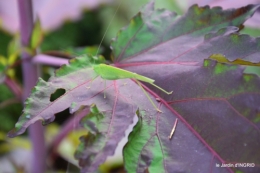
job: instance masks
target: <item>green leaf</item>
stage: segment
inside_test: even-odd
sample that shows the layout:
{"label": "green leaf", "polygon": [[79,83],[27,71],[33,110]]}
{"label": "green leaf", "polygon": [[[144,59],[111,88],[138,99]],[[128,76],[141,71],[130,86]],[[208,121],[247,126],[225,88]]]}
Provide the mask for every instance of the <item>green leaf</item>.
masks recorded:
{"label": "green leaf", "polygon": [[77,48],[69,47],[61,51],[61,53],[64,53],[68,55],[73,57],[78,56],[84,55],[87,54],[93,55],[97,55],[101,54],[102,50],[102,49],[100,50],[99,51],[97,46],[91,46],[93,47],[88,46],[87,47],[83,47]]}
{"label": "green leaf", "polygon": [[1,29],[0,30],[0,39],[1,37],[0,42],[0,55],[7,56],[8,56],[8,43],[11,41],[12,37],[11,35],[10,35],[6,32]]}
{"label": "green leaf", "polygon": [[255,66],[260,66],[260,63],[252,63],[252,62],[241,59],[238,59],[240,58],[233,60],[235,61],[229,61],[226,57],[221,54],[214,54],[209,57],[209,58],[217,61],[222,63],[235,64],[240,65]]}
{"label": "green leaf", "polygon": [[0,56],[0,84],[4,82],[5,76],[6,76],[5,71],[7,67],[7,62],[6,57],[5,57],[1,55]]}
{"label": "green leaf", "polygon": [[38,19],[37,19],[34,25],[33,31],[32,32],[30,44],[30,48],[34,50],[40,45],[43,39],[43,32],[41,26],[40,20]]}
{"label": "green leaf", "polygon": [[[15,56],[13,55],[17,56],[18,56],[18,55],[20,52],[20,38],[18,34],[17,33],[9,43],[8,48],[8,57]],[[9,61],[9,65],[10,64],[14,63],[14,61]]]}

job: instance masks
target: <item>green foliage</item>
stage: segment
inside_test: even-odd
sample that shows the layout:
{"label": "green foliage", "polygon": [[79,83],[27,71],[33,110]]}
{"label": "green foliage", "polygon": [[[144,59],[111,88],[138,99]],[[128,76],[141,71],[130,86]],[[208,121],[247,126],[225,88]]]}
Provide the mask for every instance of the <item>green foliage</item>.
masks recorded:
{"label": "green foliage", "polygon": [[20,102],[19,104],[19,100],[14,99],[14,96],[8,88],[8,87],[2,84],[0,86],[1,95],[0,96],[0,131],[7,132],[12,128],[13,124],[17,119],[18,118],[21,111],[22,111],[22,106]]}
{"label": "green foliage", "polygon": [[66,22],[63,26],[56,30],[52,32],[46,33],[43,42],[41,46],[42,51],[53,50],[63,50],[67,48],[68,47],[79,47],[87,45],[98,45],[102,37],[100,32],[101,30],[99,20],[97,17],[97,12],[85,12],[83,15],[81,20],[74,22]]}
{"label": "green foliage", "polygon": [[7,76],[13,79],[15,78],[15,70],[10,67],[13,65],[14,65],[18,58],[20,51],[19,37],[17,34],[7,45],[6,43],[7,47],[7,55],[5,56],[0,54],[0,82],[1,84],[4,80],[4,78],[7,74]]}
{"label": "green foliage", "polygon": [[37,19],[34,25],[33,31],[32,32],[30,44],[30,48],[34,50],[39,47],[43,39],[43,32],[41,26],[41,24],[39,19]]}
{"label": "green foliage", "polygon": [[259,28],[254,28],[247,27],[243,28],[243,30],[241,32],[241,34],[247,34],[253,37],[259,37],[260,35]]}
{"label": "green foliage", "polygon": [[0,55],[7,56],[8,54],[8,43],[11,41],[12,37],[11,35],[5,32],[1,29],[0,30],[0,39],[1,37],[0,42]]}

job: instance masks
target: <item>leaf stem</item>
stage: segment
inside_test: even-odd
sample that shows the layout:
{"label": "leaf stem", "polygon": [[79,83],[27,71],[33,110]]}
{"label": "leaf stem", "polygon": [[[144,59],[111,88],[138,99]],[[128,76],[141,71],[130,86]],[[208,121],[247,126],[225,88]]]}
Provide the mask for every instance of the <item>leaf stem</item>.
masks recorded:
{"label": "leaf stem", "polygon": [[16,103],[20,103],[20,100],[16,98],[11,98],[9,99],[4,101],[0,103],[0,109],[2,109],[6,107]]}
{"label": "leaf stem", "polygon": [[60,67],[62,65],[67,64],[69,63],[68,59],[61,58],[53,56],[41,54],[39,54],[35,56],[32,61],[33,63],[38,64],[47,65],[56,66]]}
{"label": "leaf stem", "polygon": [[22,96],[22,89],[16,81],[11,79],[12,78],[10,78],[6,76],[5,79],[4,83],[5,81],[5,83],[13,93],[16,97],[16,98],[21,100]]}
{"label": "leaf stem", "polygon": [[83,109],[83,110],[76,113],[74,114],[76,115],[72,116],[65,122],[60,131],[55,137],[49,147],[49,154],[51,159],[51,163],[55,161],[57,153],[57,149],[59,145],[66,136],[72,131],[79,128],[79,123],[81,119],[89,113],[89,109]]}

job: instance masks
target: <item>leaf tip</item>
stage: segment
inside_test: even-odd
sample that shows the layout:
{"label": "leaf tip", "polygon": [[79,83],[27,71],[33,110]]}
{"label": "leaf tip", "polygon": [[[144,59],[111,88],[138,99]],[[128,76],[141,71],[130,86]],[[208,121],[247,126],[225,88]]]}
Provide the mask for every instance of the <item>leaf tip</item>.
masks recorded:
{"label": "leaf tip", "polygon": [[12,138],[16,136],[17,136],[16,133],[16,129],[15,128],[13,129],[7,133],[7,137]]}
{"label": "leaf tip", "polygon": [[7,137],[12,138],[13,138],[23,133],[24,133],[26,128],[20,127],[22,126],[17,123],[15,126],[15,128],[14,128],[10,131],[7,133]]}

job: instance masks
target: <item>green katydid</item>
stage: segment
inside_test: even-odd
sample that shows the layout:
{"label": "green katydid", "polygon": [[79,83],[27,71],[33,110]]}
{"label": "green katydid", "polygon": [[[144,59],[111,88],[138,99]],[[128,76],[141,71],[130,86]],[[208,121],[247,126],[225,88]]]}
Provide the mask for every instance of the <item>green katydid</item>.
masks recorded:
{"label": "green katydid", "polygon": [[155,109],[159,112],[163,112],[158,108],[157,108],[153,101],[152,101],[150,97],[144,89],[138,80],[149,83],[162,91],[167,94],[172,94],[172,90],[171,92],[168,92],[156,85],[154,83],[155,80],[152,79],[132,72],[115,67],[108,65],[104,64],[101,64],[97,65],[93,65],[93,68],[96,74],[102,78],[106,80],[110,80],[125,79],[129,78],[134,79],[144,92],[147,97],[152,104]]}
{"label": "green katydid", "polygon": [[[138,80],[149,83],[165,93],[169,95],[170,94],[172,94],[172,91],[170,92],[165,91],[165,90],[158,86],[154,84],[154,80],[150,78],[125,70],[119,68],[104,64],[99,64],[97,65],[93,65],[93,68],[96,74],[96,76],[92,81],[97,77],[99,76],[104,79],[107,80],[128,79],[126,78],[129,78],[134,79],[136,82],[141,88],[153,106],[158,112],[163,112],[158,108],[157,108],[153,101],[152,101],[150,97],[144,89],[141,84]],[[98,52],[110,25],[111,25],[112,21],[114,18],[118,10],[121,5],[122,1],[121,1],[116,10],[108,26],[102,39],[100,45],[99,43],[98,49],[96,53],[96,57]]]}

